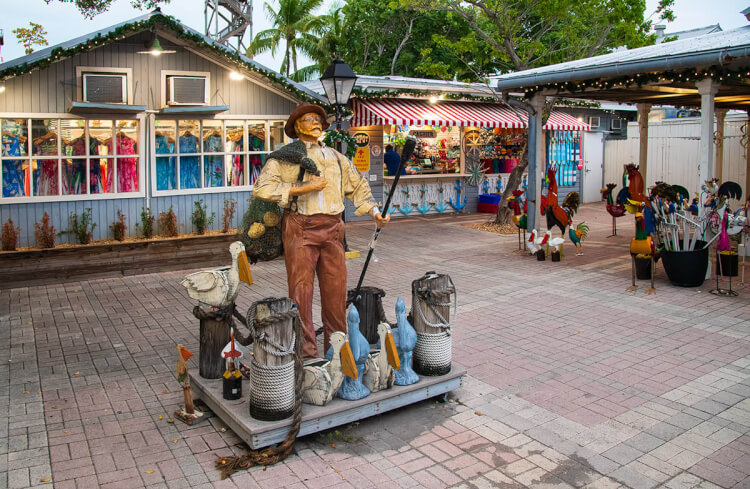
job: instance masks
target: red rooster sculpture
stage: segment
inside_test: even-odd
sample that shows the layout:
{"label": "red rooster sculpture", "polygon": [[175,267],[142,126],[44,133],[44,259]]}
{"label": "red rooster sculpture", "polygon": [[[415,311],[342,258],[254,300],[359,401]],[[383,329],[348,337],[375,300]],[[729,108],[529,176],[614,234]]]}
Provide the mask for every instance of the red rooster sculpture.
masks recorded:
{"label": "red rooster sculpture", "polygon": [[644,182],[638,166],[631,163],[625,166],[628,175],[629,183],[629,195],[630,203],[633,208],[632,213],[634,214],[640,210],[638,204],[644,205],[647,207],[651,207],[651,203],[648,197],[644,193]]}
{"label": "red rooster sculpture", "polygon": [[554,168],[550,167],[547,173],[549,182],[548,191],[546,202],[546,208],[543,208],[542,216],[545,215],[547,219],[547,229],[551,229],[557,225],[561,231],[563,238],[566,233],[566,228],[572,224],[572,216],[577,212],[579,203],[579,197],[577,192],[572,192],[567,195],[561,207],[558,203],[558,188],[556,180],[556,173]]}
{"label": "red rooster sculpture", "polygon": [[[609,236],[616,236],[616,218],[622,217],[626,212],[624,204],[616,203],[612,195],[613,191],[616,186],[616,183],[608,183],[602,192],[607,201],[606,208],[607,213],[612,216],[612,234]],[[623,180],[625,180],[625,176],[623,174]]]}

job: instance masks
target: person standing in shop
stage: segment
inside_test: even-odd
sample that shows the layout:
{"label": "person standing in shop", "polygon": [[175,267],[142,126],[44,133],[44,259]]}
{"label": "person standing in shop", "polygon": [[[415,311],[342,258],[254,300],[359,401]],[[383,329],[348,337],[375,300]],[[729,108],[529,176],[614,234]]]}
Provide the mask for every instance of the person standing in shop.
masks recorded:
{"label": "person standing in shop", "polygon": [[[398,171],[401,161],[399,154],[395,151],[393,145],[386,145],[386,151],[384,155],[384,161],[388,171],[388,176],[395,176]],[[404,168],[401,173],[403,175],[406,173]]]}

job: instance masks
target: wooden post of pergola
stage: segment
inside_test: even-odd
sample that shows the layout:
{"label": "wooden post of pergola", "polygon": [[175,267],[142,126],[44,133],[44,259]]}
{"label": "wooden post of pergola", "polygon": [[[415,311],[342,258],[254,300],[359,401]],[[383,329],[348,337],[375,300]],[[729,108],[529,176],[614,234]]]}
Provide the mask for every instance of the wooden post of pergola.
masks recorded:
{"label": "wooden post of pergola", "polygon": [[[746,174],[745,185],[744,190],[745,188],[746,195],[750,195],[750,148],[750,144],[746,143],[745,149],[746,157]],[[748,111],[748,119],[746,123],[745,130],[746,137],[750,131],[750,111]]]}
{"label": "wooden post of pergola", "polygon": [[721,183],[723,180],[723,156],[724,150],[723,145],[724,141],[725,119],[728,109],[722,108],[715,109],[716,121],[715,157],[715,176]]}
{"label": "wooden post of pergola", "polygon": [[527,192],[528,210],[527,208],[528,229],[536,229],[539,227],[536,221],[540,216],[540,207],[541,187],[542,173],[544,169],[544,157],[542,139],[542,127],[543,111],[546,97],[539,92],[531,98],[530,103],[534,111],[529,115],[529,135],[528,142],[529,148],[528,183]]}
{"label": "wooden post of pergola", "polygon": [[643,103],[638,103],[637,106],[639,129],[639,136],[640,142],[639,151],[639,170],[643,178],[644,184],[648,185],[647,171],[648,155],[648,135],[649,113],[651,108],[651,104]]}
{"label": "wooden post of pergola", "polygon": [[699,150],[699,182],[702,183],[714,177],[714,150],[713,146],[714,124],[714,98],[718,90],[718,84],[714,82],[711,78],[706,78],[696,83],[701,99],[701,136]]}

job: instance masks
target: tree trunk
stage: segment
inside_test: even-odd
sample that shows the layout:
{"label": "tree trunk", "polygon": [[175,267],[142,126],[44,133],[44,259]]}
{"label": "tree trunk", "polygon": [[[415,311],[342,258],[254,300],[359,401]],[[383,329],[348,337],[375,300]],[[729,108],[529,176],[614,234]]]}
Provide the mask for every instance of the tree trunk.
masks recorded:
{"label": "tree trunk", "polygon": [[410,19],[408,29],[405,34],[402,40],[396,50],[392,59],[390,76],[394,76],[395,65],[401,51],[411,35],[414,19]]}
{"label": "tree trunk", "polygon": [[[508,200],[514,190],[518,189],[522,181],[523,174],[526,170],[528,166],[528,144],[525,144],[519,163],[511,172],[507,183],[498,206],[495,222],[497,224],[502,225],[511,223],[512,215],[512,211],[508,206]],[[528,141],[528,137],[525,139]]]}

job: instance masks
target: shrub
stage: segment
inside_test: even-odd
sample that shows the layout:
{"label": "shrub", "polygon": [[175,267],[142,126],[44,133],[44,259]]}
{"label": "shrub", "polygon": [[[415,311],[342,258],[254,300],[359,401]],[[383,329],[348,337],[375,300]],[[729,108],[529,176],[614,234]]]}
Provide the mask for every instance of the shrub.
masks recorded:
{"label": "shrub", "polygon": [[42,248],[54,248],[55,244],[56,236],[55,228],[49,224],[50,219],[47,213],[44,212],[41,225],[38,223],[34,223],[36,243]]}
{"label": "shrub", "polygon": [[209,218],[206,211],[207,206],[203,204],[203,200],[199,200],[194,202],[195,207],[194,211],[192,215],[192,223],[195,230],[197,234],[201,235],[205,233],[206,227],[212,223],[216,214],[212,212]]}
{"label": "shrub", "polygon": [[2,226],[2,251],[12,251],[16,250],[17,245],[18,241],[18,236],[20,232],[20,228],[15,227],[13,221],[9,218],[7,222]]}
{"label": "shrub", "polygon": [[224,201],[224,208],[222,220],[223,227],[221,232],[226,233],[229,231],[233,217],[234,217],[237,203],[236,200],[230,198]]}
{"label": "shrub", "polygon": [[153,237],[153,226],[155,218],[151,213],[150,208],[142,208],[140,220],[140,227],[144,238],[149,239]]}
{"label": "shrub", "polygon": [[92,223],[92,215],[91,208],[86,208],[79,218],[78,213],[71,213],[69,217],[69,229],[66,231],[61,231],[59,235],[70,234],[74,235],[80,244],[89,244],[93,236],[93,231],[96,227],[96,223]]}
{"label": "shrub", "polygon": [[178,225],[176,216],[173,209],[171,205],[168,212],[160,212],[157,221],[161,234],[170,237],[174,237],[178,236]]}
{"label": "shrub", "polygon": [[125,220],[126,220],[126,216],[119,210],[117,212],[118,220],[114,222],[110,225],[111,231],[112,229],[114,239],[118,241],[124,241],[127,228]]}

